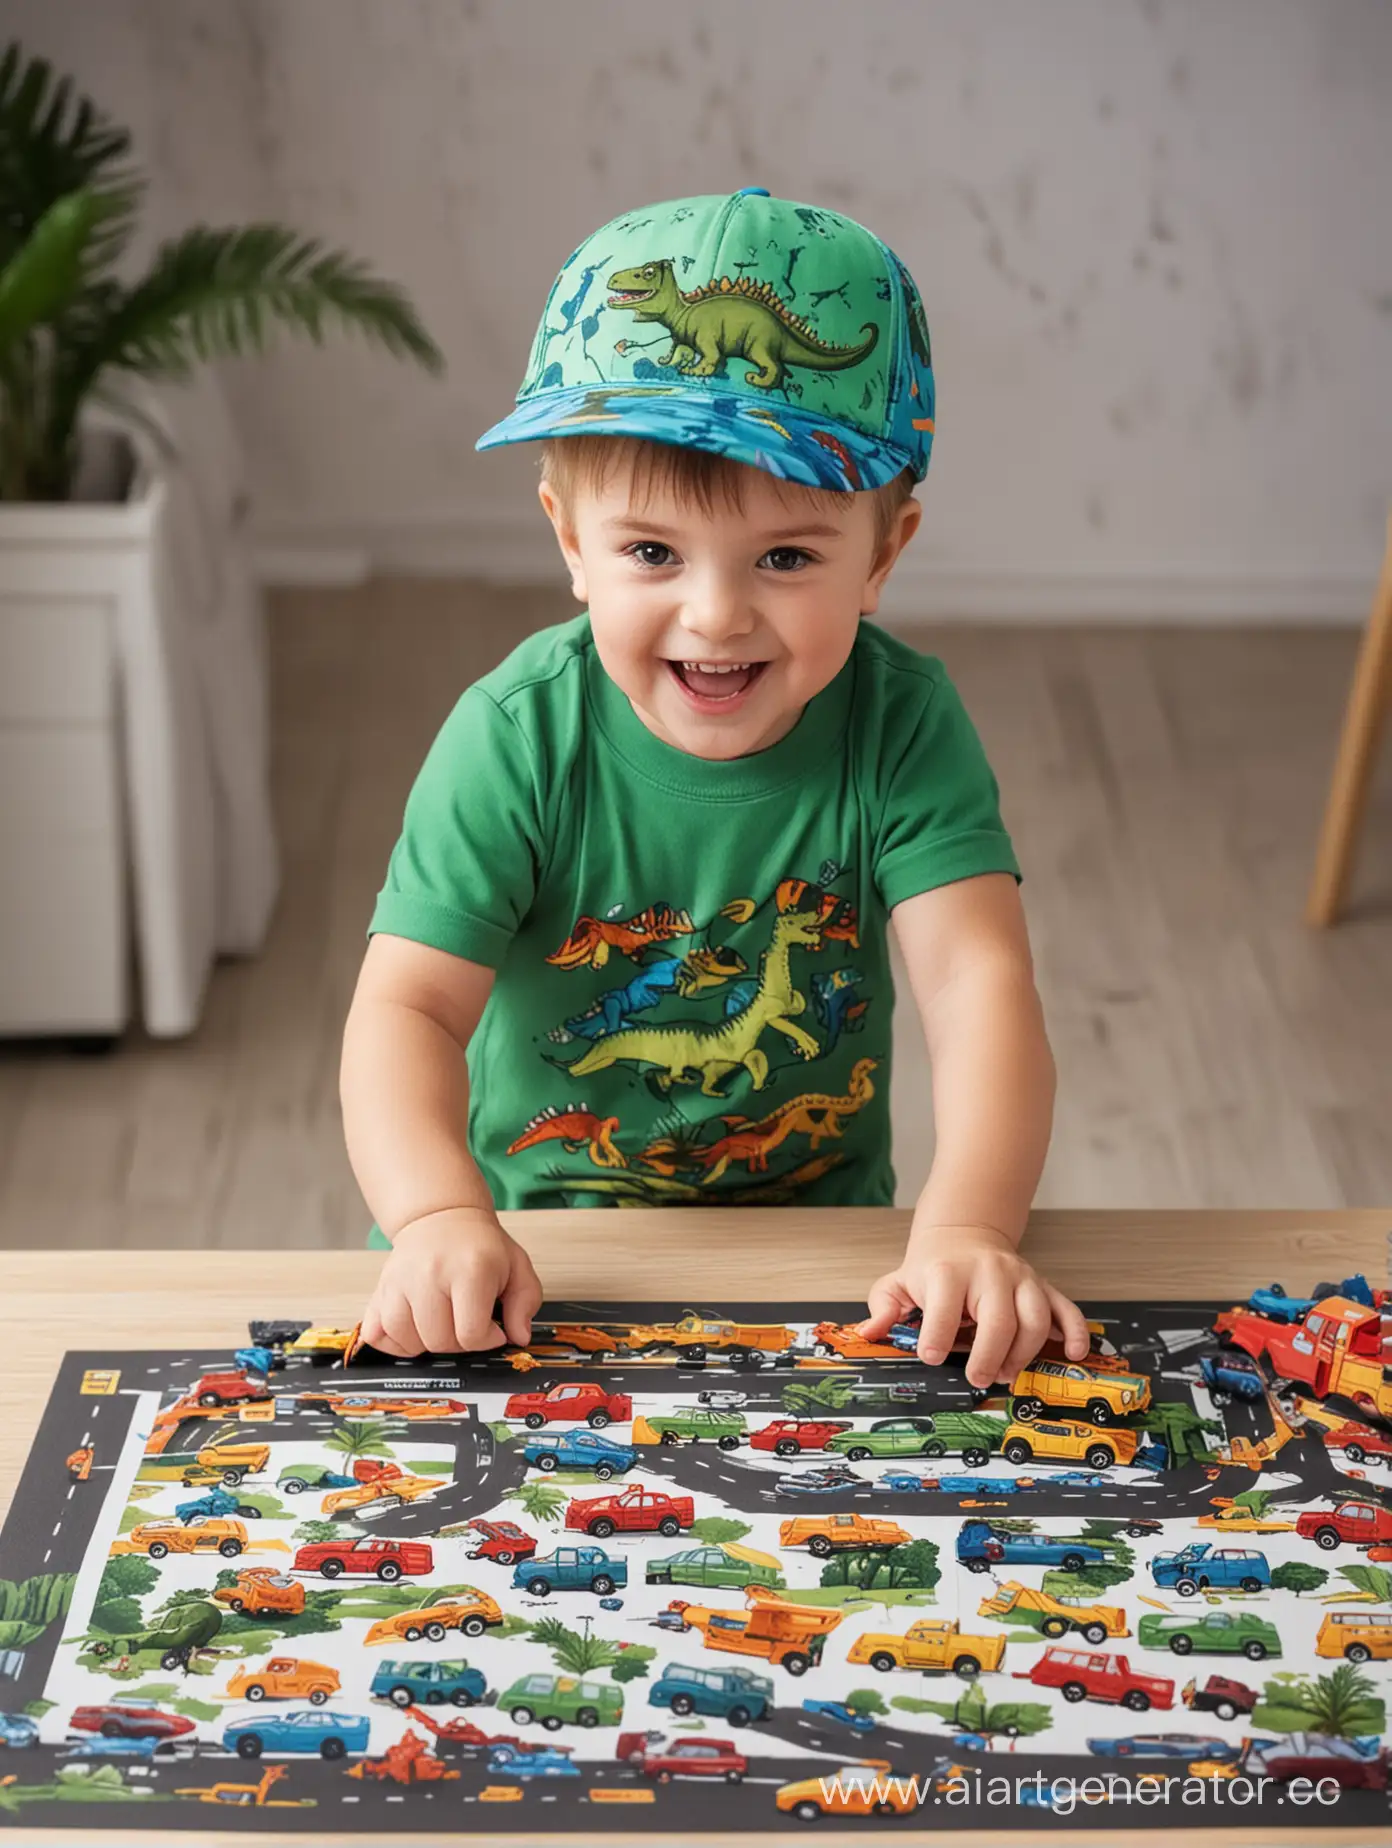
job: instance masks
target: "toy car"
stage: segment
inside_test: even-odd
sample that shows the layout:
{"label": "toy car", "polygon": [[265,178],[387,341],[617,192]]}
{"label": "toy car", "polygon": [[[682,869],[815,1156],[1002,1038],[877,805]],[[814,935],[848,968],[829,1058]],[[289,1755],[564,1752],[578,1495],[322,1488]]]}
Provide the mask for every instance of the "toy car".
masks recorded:
{"label": "toy car", "polygon": [[661,1669],[649,1692],[649,1705],[668,1709],[682,1719],[694,1715],[716,1717],[737,1728],[769,1718],[774,1709],[774,1684],[772,1679],[740,1668],[718,1669],[671,1664]]}
{"label": "toy car", "polygon": [[1255,1513],[1249,1506],[1241,1503],[1220,1501],[1214,1512],[1198,1516],[1196,1525],[1234,1531],[1269,1533],[1295,1530],[1296,1522]]}
{"label": "toy car", "polygon": [[1217,1357],[1205,1355],[1199,1359],[1201,1378],[1215,1405],[1224,1405],[1236,1396],[1249,1402],[1262,1398],[1264,1391],[1263,1377],[1255,1362],[1248,1357],[1238,1353],[1224,1353]]}
{"label": "toy car", "polygon": [[1214,1588],[1255,1592],[1270,1585],[1270,1569],[1266,1556],[1259,1551],[1232,1547],[1215,1548],[1209,1543],[1192,1543],[1176,1551],[1157,1553],[1149,1562],[1156,1587],[1175,1589],[1183,1598]]}
{"label": "toy car", "polygon": [[1120,1607],[1061,1600],[1012,1580],[1002,1584],[997,1592],[982,1601],[977,1614],[1037,1629],[1049,1638],[1061,1638],[1072,1632],[1080,1632],[1089,1643],[1099,1644],[1113,1637],[1122,1637],[1130,1634],[1125,1613]]}
{"label": "toy car", "polygon": [[1012,1383],[1013,1417],[1027,1423],[1043,1415],[1058,1416],[1061,1412],[1090,1425],[1104,1426],[1148,1408],[1151,1400],[1150,1382],[1145,1376],[1108,1370],[1096,1371],[1078,1363],[1040,1358],[1016,1375]]}
{"label": "toy car", "polygon": [[1256,1706],[1259,1696],[1256,1691],[1239,1682],[1217,1674],[1211,1674],[1201,1687],[1193,1679],[1185,1685],[1181,1695],[1182,1703],[1194,1712],[1212,1712],[1224,1720],[1233,1720],[1241,1714],[1250,1714]]}
{"label": "toy car", "polygon": [[484,1558],[504,1566],[532,1557],[536,1552],[538,1541],[511,1521],[497,1521],[475,1518],[465,1523],[466,1529],[477,1536],[476,1544],[468,1556],[471,1560]]}
{"label": "toy car", "polygon": [[655,1532],[670,1537],[690,1526],[694,1516],[694,1502],[691,1496],[670,1496],[660,1491],[634,1485],[616,1494],[588,1499],[573,1499],[567,1506],[564,1523],[566,1529],[584,1532],[602,1540],[615,1532]]}
{"label": "toy car", "polygon": [[1392,1458],[1392,1439],[1369,1426],[1351,1421],[1326,1432],[1323,1440],[1328,1451],[1341,1452],[1350,1463],[1387,1462]]}
{"label": "toy car", "polygon": [[266,1397],[264,1376],[253,1381],[240,1370],[205,1374],[190,1390],[189,1395],[201,1406],[208,1407],[233,1404]]}
{"label": "toy car", "polygon": [[532,1596],[546,1597],[555,1589],[581,1589],[606,1595],[627,1584],[628,1566],[626,1559],[611,1559],[602,1548],[594,1546],[558,1547],[553,1554],[524,1561],[514,1566],[513,1588],[526,1589]]}
{"label": "toy car", "polygon": [[808,1713],[833,1719],[862,1733],[874,1730],[877,1721],[870,1714],[859,1712],[840,1701],[809,1698],[803,1698],[802,1707]]}
{"label": "toy car", "polygon": [[240,1521],[232,1518],[205,1519],[187,1527],[176,1521],[161,1521],[137,1524],[129,1533],[113,1542],[109,1551],[114,1556],[130,1553],[144,1554],[155,1561],[169,1555],[214,1552],[225,1558],[233,1558],[244,1552],[247,1542],[247,1531]]}
{"label": "toy car", "polygon": [[73,1711],[68,1723],[69,1731],[97,1733],[108,1739],[142,1739],[165,1740],[189,1734],[195,1730],[194,1722],[181,1715],[168,1713],[154,1707],[119,1704],[81,1705]]}
{"label": "toy car", "polygon": [[269,1567],[253,1567],[238,1570],[235,1586],[215,1589],[211,1596],[216,1603],[225,1605],[235,1612],[257,1616],[281,1614],[298,1615],[303,1613],[306,1603],[305,1589],[302,1583]]}
{"label": "toy car", "polygon": [[527,1725],[536,1719],[551,1730],[567,1722],[589,1727],[620,1724],[623,1716],[623,1696],[621,1690],[613,1684],[548,1673],[533,1673],[520,1678],[498,1696],[497,1711],[508,1714],[515,1724]]}
{"label": "toy car", "polygon": [[775,1807],[807,1822],[828,1815],[841,1817],[912,1813],[923,1800],[916,1777],[895,1774],[888,1760],[869,1760],[843,1766],[831,1772],[781,1785],[774,1793]]}
{"label": "toy car", "polygon": [[366,1752],[371,1729],[368,1717],[325,1712],[315,1707],[228,1726],[222,1736],[222,1746],[243,1758],[258,1758],[265,1752],[314,1753],[326,1760],[342,1759],[349,1752]]}
{"label": "toy car", "polygon": [[301,1406],[319,1408],[340,1419],[349,1420],[367,1418],[400,1418],[410,1420],[447,1420],[466,1416],[470,1409],[465,1402],[447,1398],[379,1397],[334,1393],[300,1395]]}
{"label": "toy car", "polygon": [[501,1743],[491,1749],[487,1765],[488,1772],[502,1772],[526,1780],[535,1777],[580,1776],[579,1767],[568,1758],[563,1750],[544,1748],[521,1750]]}
{"label": "toy car", "polygon": [[740,1411],[689,1406],[635,1417],[632,1426],[632,1437],[635,1445],[658,1443],[668,1446],[689,1442],[711,1441],[724,1451],[737,1448],[746,1434],[746,1419]]}
{"label": "toy car", "polygon": [[462,1660],[443,1661],[387,1659],[378,1664],[369,1687],[374,1698],[384,1698],[402,1710],[422,1701],[430,1706],[449,1702],[461,1709],[482,1701],[488,1689],[483,1672]]}
{"label": "toy car", "polygon": [[773,1452],[780,1457],[795,1456],[806,1450],[822,1449],[829,1437],[850,1428],[849,1422],[790,1418],[779,1418],[750,1434],[749,1442],[753,1449]]}
{"label": "toy car", "polygon": [[827,1634],[839,1625],[845,1613],[841,1609],[797,1605],[780,1592],[761,1586],[747,1587],[745,1611],[696,1606],[679,1600],[669,1606],[680,1618],[683,1627],[699,1630],[706,1649],[759,1656],[782,1667],[790,1674],[798,1677],[820,1662]]}
{"label": "toy car", "polygon": [[83,1446],[66,1457],[65,1466],[70,1477],[75,1481],[81,1482],[89,1479],[94,1459],[94,1449],[90,1446]]}
{"label": "toy car", "polygon": [[590,1469],[597,1478],[604,1480],[633,1469],[638,1461],[637,1452],[631,1445],[622,1444],[592,1431],[566,1431],[527,1441],[521,1449],[527,1462],[548,1473],[557,1469]]}
{"label": "toy car", "polygon": [[504,1418],[521,1419],[529,1428],[538,1429],[550,1422],[585,1422],[593,1429],[600,1429],[614,1422],[626,1422],[632,1417],[632,1401],[629,1393],[611,1392],[597,1381],[577,1384],[570,1383],[554,1386],[549,1391],[512,1394],[505,1402]]}
{"label": "toy car", "polygon": [[961,1634],[956,1620],[925,1618],[916,1620],[903,1634],[866,1632],[858,1636],[846,1658],[848,1664],[867,1664],[879,1673],[899,1669],[951,1672],[966,1680],[1000,1668],[1007,1647],[1005,1637]]}
{"label": "toy car", "polygon": [[896,1546],[909,1542],[912,1537],[898,1522],[853,1513],[792,1517],[780,1525],[780,1545],[786,1548],[805,1546],[815,1557],[828,1558],[834,1551]]}
{"label": "toy car", "polygon": [[1392,1658],[1392,1614],[1361,1610],[1328,1611],[1324,1616],[1316,1639],[1315,1652],[1322,1657],[1343,1658],[1356,1663]]}
{"label": "toy car", "polygon": [[30,1716],[4,1713],[0,1713],[0,1745],[8,1749],[26,1748],[37,1743],[39,1738],[39,1729],[36,1721]]}
{"label": "toy car", "polygon": [[294,1556],[294,1571],[316,1572],[328,1580],[344,1576],[374,1576],[386,1583],[393,1583],[405,1576],[420,1576],[433,1570],[433,1553],[428,1543],[364,1537],[360,1539],[311,1543],[300,1547]]}
{"label": "toy car", "polygon": [[1338,1503],[1332,1510],[1306,1510],[1298,1516],[1295,1526],[1298,1536],[1313,1539],[1323,1550],[1332,1550],[1342,1543],[1362,1545],[1392,1541],[1392,1508],[1350,1500]]}
{"label": "toy car", "polygon": [[1089,1424],[1070,1420],[1040,1419],[1009,1424],[1002,1445],[1002,1453],[1007,1461],[1018,1466],[1038,1457],[1076,1458],[1086,1462],[1090,1470],[1102,1470],[1117,1464],[1130,1464],[1136,1456],[1140,1441],[1137,1432],[1128,1427],[1097,1428]]}
{"label": "toy car", "polygon": [[149,1737],[105,1737],[99,1736],[70,1743],[62,1755],[66,1759],[83,1759],[95,1757],[113,1757],[149,1760],[158,1752],[169,1754],[175,1751],[175,1742]]}
{"label": "toy car", "polygon": [[902,1349],[889,1341],[871,1341],[860,1335],[854,1325],[842,1325],[823,1321],[813,1329],[814,1353],[820,1357],[836,1356],[848,1360],[877,1358],[897,1360],[902,1357]]}
{"label": "toy car", "polygon": [[322,1489],[351,1488],[357,1485],[358,1478],[335,1471],[325,1466],[313,1465],[287,1466],[277,1478],[276,1487],[279,1492],[288,1495],[297,1495],[312,1489]]}
{"label": "toy car", "polygon": [[778,1488],[786,1493],[817,1493],[832,1492],[842,1488],[863,1486],[863,1479],[845,1464],[834,1464],[780,1475],[777,1479]]}
{"label": "toy car", "polygon": [[600,1608],[610,1611],[617,1611],[623,1608],[624,1600],[616,1596],[606,1596],[599,1599]]}
{"label": "toy car", "polygon": [[677,1740],[645,1755],[639,1764],[642,1774],[665,1784],[677,1777],[717,1777],[730,1784],[740,1783],[748,1769],[748,1758],[738,1751],[731,1740],[712,1738]]}
{"label": "toy car", "polygon": [[1284,1324],[1293,1324],[1301,1320],[1315,1304],[1318,1299],[1314,1297],[1290,1297],[1279,1283],[1265,1288],[1254,1289],[1248,1299],[1248,1307],[1257,1313]]}
{"label": "toy car", "polygon": [[737,1408],[746,1404],[748,1400],[747,1392],[731,1389],[704,1389],[699,1391],[696,1396],[698,1403],[717,1409],[727,1410]]}
{"label": "toy car", "polygon": [[241,1502],[236,1495],[218,1487],[203,1496],[176,1504],[175,1517],[185,1525],[211,1518],[233,1515],[246,1519],[261,1519],[261,1510],[254,1505]]}
{"label": "toy car", "polygon": [[1113,1738],[1088,1738],[1087,1749],[1095,1755],[1125,1757],[1156,1757],[1192,1760],[1203,1758],[1224,1762],[1235,1761],[1239,1755],[1239,1748],[1219,1737],[1186,1733],[1157,1733]]}
{"label": "toy car", "polygon": [[286,1362],[283,1354],[268,1346],[256,1345],[237,1349],[233,1356],[235,1368],[245,1373],[263,1376],[263,1380],[273,1370],[284,1368]]}
{"label": "toy car", "polygon": [[380,1472],[365,1482],[356,1483],[353,1487],[332,1490],[322,1499],[321,1512],[330,1517],[370,1508],[374,1513],[415,1501],[436,1492],[442,1485],[440,1478],[420,1476],[403,1471],[398,1465],[389,1464]]}
{"label": "toy car", "polygon": [[985,1572],[998,1563],[1016,1564],[1029,1563],[1060,1567],[1066,1571],[1080,1571],[1085,1565],[1106,1563],[1107,1554],[1101,1547],[1078,1539],[1057,1539],[1035,1533],[1017,1533],[984,1521],[967,1521],[962,1527],[956,1541],[957,1560],[974,1572]]}
{"label": "toy car", "polygon": [[1254,1662],[1282,1654],[1279,1634],[1269,1621],[1246,1611],[1209,1610],[1193,1616],[1172,1616],[1152,1611],[1144,1614],[1139,1620],[1137,1635],[1142,1648],[1169,1648],[1174,1654],[1207,1653],[1241,1653]]}
{"label": "toy car", "polygon": [[843,1455],[850,1461],[909,1456],[941,1457],[958,1448],[967,1467],[974,1470],[988,1464],[991,1451],[1002,1430],[1002,1420],[983,1413],[943,1412],[935,1414],[873,1421],[866,1430],[846,1430],[830,1437],[824,1446],[827,1451]]}
{"label": "toy car", "polygon": [[784,1576],[779,1562],[769,1555],[735,1543],[691,1547],[664,1557],[649,1559],[646,1566],[646,1583],[686,1584],[705,1587],[718,1586],[742,1587],[751,1583],[783,1586]]}
{"label": "toy car", "polygon": [[1327,1779],[1342,1788],[1387,1789],[1389,1750],[1375,1741],[1370,1746],[1356,1740],[1312,1733],[1292,1733],[1282,1739],[1254,1740],[1244,1762],[1243,1770],[1284,1783],[1299,1778],[1307,1780],[1307,1788],[1318,1789]]}
{"label": "toy car", "polygon": [[1151,1708],[1167,1709],[1173,1705],[1174,1681],[1132,1669],[1127,1657],[1098,1651],[1051,1647],[1045,1649],[1028,1670],[1015,1670],[1016,1678],[1030,1679],[1035,1686],[1059,1688],[1066,1700],[1076,1702],[1088,1699],[1121,1705],[1133,1711],[1145,1711]]}
{"label": "toy car", "polygon": [[234,1674],[226,1689],[228,1696],[257,1702],[269,1699],[308,1699],[312,1705],[319,1706],[340,1689],[340,1677],[336,1669],[311,1660],[280,1656],[271,1658],[261,1667],[244,1666]]}
{"label": "toy car", "polygon": [[501,1625],[503,1618],[501,1608],[493,1598],[473,1587],[464,1587],[461,1594],[428,1602],[414,1610],[396,1613],[373,1624],[364,1638],[366,1645],[398,1639],[413,1643],[423,1639],[434,1642],[443,1641],[449,1629],[471,1637],[481,1635],[489,1628]]}

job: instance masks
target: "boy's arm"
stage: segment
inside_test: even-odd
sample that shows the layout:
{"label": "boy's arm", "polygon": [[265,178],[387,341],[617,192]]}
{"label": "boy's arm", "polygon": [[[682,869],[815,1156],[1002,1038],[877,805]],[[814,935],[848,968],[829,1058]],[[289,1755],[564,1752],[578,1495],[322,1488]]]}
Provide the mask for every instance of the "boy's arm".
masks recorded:
{"label": "boy's arm", "polygon": [[[469,1083],[465,1053],[491,989],[494,970],[414,941],[378,932],[369,942],[345,1030],[339,1078],[348,1156],[365,1198],[394,1247],[361,1323],[369,1344],[392,1354],[481,1350],[509,1340],[525,1344],[542,1293],[529,1259],[498,1223],[488,1187],[466,1144]],[[502,1304],[502,1329],[494,1319],[494,1302]]]}
{"label": "boy's arm", "polygon": [[1077,1307],[1037,1276],[1017,1252],[1048,1149],[1056,1074],[1035,982],[1023,909],[1013,875],[985,873],[919,893],[894,907],[891,917],[924,1028],[932,1069],[936,1146],[931,1172],[917,1203],[903,1266],[875,1286],[867,1329],[881,1330],[917,1304],[925,1310],[918,1353],[932,1363],[946,1357],[964,1310],[978,1328],[967,1373],[977,1385],[1014,1376],[1057,1326],[1076,1358],[1087,1351],[1087,1331]]}

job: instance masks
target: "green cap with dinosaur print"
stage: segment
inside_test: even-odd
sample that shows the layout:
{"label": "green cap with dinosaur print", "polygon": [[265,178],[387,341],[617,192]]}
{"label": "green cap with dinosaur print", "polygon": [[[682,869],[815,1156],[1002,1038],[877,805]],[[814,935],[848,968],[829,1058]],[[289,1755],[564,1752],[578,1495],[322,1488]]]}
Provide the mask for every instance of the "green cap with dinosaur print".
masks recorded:
{"label": "green cap with dinosaur print", "polygon": [[479,438],[477,448],[584,433],[623,435],[711,451],[805,485],[839,491],[873,490],[910,468],[918,481],[927,470],[934,429],[934,386],[928,325],[914,280],[893,251],[865,227],[833,211],[771,197],[762,187],[673,201],[626,213],[595,233],[570,257],[550,292],[514,411]]}

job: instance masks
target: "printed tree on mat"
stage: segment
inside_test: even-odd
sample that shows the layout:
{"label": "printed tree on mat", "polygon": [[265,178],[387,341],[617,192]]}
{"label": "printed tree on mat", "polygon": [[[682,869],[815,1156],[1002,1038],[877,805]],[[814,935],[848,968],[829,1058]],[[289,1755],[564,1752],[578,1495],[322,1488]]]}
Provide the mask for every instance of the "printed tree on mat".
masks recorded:
{"label": "printed tree on mat", "polygon": [[517,1501],[523,1512],[531,1519],[553,1524],[560,1519],[570,1499],[566,1491],[552,1485],[536,1481],[526,1481],[518,1487],[507,1491],[505,1499]]}
{"label": "printed tree on mat", "polygon": [[845,1704],[855,1713],[873,1717],[887,1713],[889,1709],[884,1699],[878,1691],[873,1689],[858,1689],[850,1692],[846,1697]]}
{"label": "printed tree on mat", "polygon": [[159,1573],[150,1562],[134,1555],[109,1559],[100,1581],[91,1619],[91,1630],[110,1634],[122,1634],[139,1628],[143,1620],[138,1599],[153,1590],[159,1581]]}
{"label": "printed tree on mat", "polygon": [[580,1676],[610,1665],[618,1659],[619,1650],[613,1642],[598,1636],[581,1634],[554,1618],[544,1618],[533,1625],[530,1639],[550,1649],[556,1666],[567,1674]]}
{"label": "printed tree on mat", "polygon": [[67,1614],[76,1574],[70,1573],[50,1573],[31,1577],[23,1581],[0,1580],[0,1650],[27,1648],[53,1622]]}
{"label": "printed tree on mat", "polygon": [[895,1696],[890,1703],[891,1708],[908,1712],[935,1714],[960,1730],[992,1738],[996,1736],[1023,1737],[1047,1730],[1052,1725],[1052,1710],[1045,1703],[1009,1701],[989,1702],[981,1688],[974,1684],[953,1702],[940,1702],[909,1696]]}
{"label": "printed tree on mat", "polygon": [[691,1537],[709,1545],[736,1542],[742,1539],[752,1531],[748,1524],[724,1517],[708,1516],[693,1521],[688,1530]]}
{"label": "printed tree on mat", "polygon": [[369,1421],[346,1421],[338,1423],[334,1430],[324,1441],[324,1447],[351,1459],[362,1457],[392,1457],[393,1451],[387,1440],[387,1427],[384,1423]]}
{"label": "printed tree on mat", "polygon": [[1262,1699],[1252,1713],[1253,1725],[1277,1731],[1308,1731],[1347,1738],[1384,1731],[1386,1710],[1371,1677],[1351,1663],[1341,1663],[1328,1674],[1314,1675],[1286,1672],[1275,1674],[1264,1683]]}
{"label": "printed tree on mat", "polygon": [[1325,1584],[1331,1575],[1327,1569],[1301,1561],[1288,1561],[1280,1564],[1272,1571],[1270,1582],[1273,1588],[1293,1591],[1298,1595],[1308,1591],[1317,1590]]}
{"label": "printed tree on mat", "polygon": [[1333,1595],[1334,1599],[1342,1603],[1392,1602],[1392,1573],[1379,1566],[1359,1564],[1340,1567],[1340,1574],[1356,1588],[1353,1594],[1340,1592]]}
{"label": "printed tree on mat", "polygon": [[939,1548],[935,1542],[919,1539],[889,1548],[869,1551],[850,1549],[838,1551],[823,1565],[820,1582],[825,1587],[848,1586],[868,1592],[881,1588],[892,1589],[916,1588],[930,1590],[937,1585],[941,1576],[938,1560]]}

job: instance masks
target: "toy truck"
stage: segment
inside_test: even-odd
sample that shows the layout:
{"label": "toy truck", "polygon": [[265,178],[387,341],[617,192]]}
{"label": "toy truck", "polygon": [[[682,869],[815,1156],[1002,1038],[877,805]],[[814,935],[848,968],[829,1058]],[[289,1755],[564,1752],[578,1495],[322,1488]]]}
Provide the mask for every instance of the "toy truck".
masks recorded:
{"label": "toy truck", "polygon": [[675,1349],[679,1355],[692,1362],[703,1362],[713,1350],[735,1364],[754,1361],[756,1356],[783,1354],[791,1349],[796,1339],[793,1329],[781,1324],[744,1324],[687,1310],[675,1323],[666,1325],[635,1325],[628,1332],[627,1346],[636,1352],[665,1347]]}
{"label": "toy truck", "polygon": [[630,1394],[609,1391],[599,1382],[557,1384],[546,1391],[515,1393],[507,1399],[503,1415],[509,1419],[522,1419],[529,1429],[538,1429],[550,1422],[584,1422],[594,1429],[600,1429],[614,1422],[627,1422],[633,1413]]}
{"label": "toy truck", "polygon": [[955,1620],[921,1618],[913,1623],[904,1634],[868,1632],[857,1638],[846,1658],[850,1664],[867,1664],[878,1672],[905,1669],[956,1673],[961,1679],[972,1679],[981,1673],[999,1670],[1007,1647],[1005,1637],[961,1634]]}
{"label": "toy truck", "polygon": [[1222,1343],[1238,1347],[1258,1361],[1265,1359],[1278,1376],[1305,1385],[1316,1398],[1337,1395],[1384,1418],[1392,1418],[1392,1370],[1384,1362],[1381,1316],[1376,1308],[1336,1295],[1320,1299],[1296,1322],[1281,1322],[1241,1305],[1220,1313],[1213,1328]]}
{"label": "toy truck", "polygon": [[799,1676],[820,1660],[826,1636],[840,1624],[845,1612],[836,1608],[798,1606],[770,1587],[749,1586],[745,1594],[748,1607],[745,1611],[706,1608],[675,1600],[666,1608],[678,1617],[682,1629],[698,1629],[708,1650],[758,1656],[784,1668],[790,1675]]}
{"label": "toy truck", "polygon": [[300,1582],[273,1568],[261,1566],[239,1569],[234,1586],[215,1589],[211,1596],[216,1603],[228,1606],[232,1611],[253,1616],[302,1615],[306,1606],[305,1586]]}
{"label": "toy truck", "polygon": [[1098,1645],[1109,1638],[1126,1636],[1130,1634],[1124,1609],[1097,1604],[1081,1604],[1056,1599],[1041,1590],[1035,1590],[1015,1581],[1008,1581],[993,1595],[982,1600],[977,1615],[1037,1629],[1052,1639],[1062,1638],[1071,1631],[1081,1633],[1088,1642]]}

